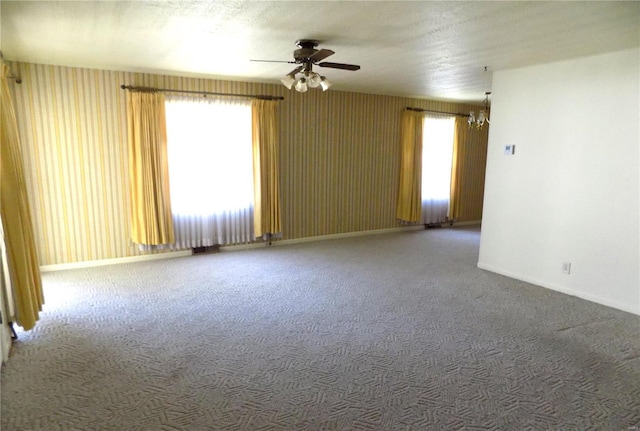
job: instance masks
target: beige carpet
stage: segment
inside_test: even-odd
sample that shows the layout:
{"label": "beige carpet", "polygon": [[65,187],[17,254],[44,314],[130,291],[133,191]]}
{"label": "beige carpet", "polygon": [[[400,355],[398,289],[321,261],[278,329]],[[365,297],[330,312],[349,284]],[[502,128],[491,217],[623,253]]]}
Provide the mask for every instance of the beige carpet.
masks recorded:
{"label": "beige carpet", "polygon": [[36,330],[21,334],[8,363],[2,369],[1,421],[2,430],[154,430],[627,430],[640,425],[640,317],[476,269],[479,229],[455,228],[369,236],[104,267],[43,274],[47,304]]}

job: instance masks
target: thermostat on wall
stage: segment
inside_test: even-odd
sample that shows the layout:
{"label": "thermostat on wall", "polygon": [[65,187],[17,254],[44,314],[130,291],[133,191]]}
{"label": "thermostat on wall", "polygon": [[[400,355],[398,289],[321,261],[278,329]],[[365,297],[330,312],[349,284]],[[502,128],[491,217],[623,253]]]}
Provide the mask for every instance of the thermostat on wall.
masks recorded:
{"label": "thermostat on wall", "polygon": [[515,145],[505,145],[504,148],[504,155],[513,155],[515,152]]}

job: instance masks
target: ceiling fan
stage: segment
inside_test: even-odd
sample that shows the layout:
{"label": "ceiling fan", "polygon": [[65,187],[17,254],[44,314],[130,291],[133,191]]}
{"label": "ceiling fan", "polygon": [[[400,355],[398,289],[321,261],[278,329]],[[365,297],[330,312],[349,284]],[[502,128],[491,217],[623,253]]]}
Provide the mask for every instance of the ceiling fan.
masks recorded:
{"label": "ceiling fan", "polygon": [[[282,62],[300,65],[287,74],[281,81],[288,89],[294,88],[300,92],[305,92],[310,88],[322,87],[324,92],[332,85],[326,78],[313,71],[313,66],[332,68],[352,71],[356,71],[360,69],[359,65],[329,62],[321,61],[334,54],[334,51],[327,49],[316,49],[319,43],[317,40],[306,39],[302,39],[295,42],[298,48],[293,52],[294,61],[260,60],[252,60],[250,61],[273,62]],[[302,74],[300,78],[295,78],[298,73]]]}

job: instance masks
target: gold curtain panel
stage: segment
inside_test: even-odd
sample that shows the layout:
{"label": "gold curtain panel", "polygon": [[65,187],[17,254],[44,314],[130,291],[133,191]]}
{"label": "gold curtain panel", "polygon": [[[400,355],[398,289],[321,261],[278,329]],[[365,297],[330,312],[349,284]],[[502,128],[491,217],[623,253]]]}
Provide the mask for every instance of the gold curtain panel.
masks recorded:
{"label": "gold curtain panel", "polygon": [[164,94],[157,92],[128,92],[127,97],[129,164],[131,199],[131,231],[132,241],[139,244],[150,245],[170,244],[174,242],[174,234],[170,198]]}
{"label": "gold curtain panel", "polygon": [[265,234],[272,234],[281,232],[281,217],[279,179],[278,130],[277,111],[278,105],[276,101],[257,99],[252,101],[252,125],[254,180],[254,226],[255,236],[259,237]]}
{"label": "gold curtain panel", "polygon": [[9,70],[6,65],[0,63],[0,203],[0,207],[10,278],[16,310],[16,323],[26,330],[32,329],[38,319],[44,300],[40,271],[36,249],[30,206],[27,194],[23,164],[14,108],[7,81]]}

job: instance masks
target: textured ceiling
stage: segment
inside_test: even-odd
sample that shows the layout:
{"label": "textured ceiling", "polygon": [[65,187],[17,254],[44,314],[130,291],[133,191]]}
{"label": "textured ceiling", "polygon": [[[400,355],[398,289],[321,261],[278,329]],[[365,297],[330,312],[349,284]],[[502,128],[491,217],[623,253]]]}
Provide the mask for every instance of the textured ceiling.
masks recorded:
{"label": "textured ceiling", "polygon": [[176,1],[63,1],[2,1],[0,5],[0,49],[7,60],[128,71],[135,71],[277,83],[293,67],[287,64],[250,62],[251,59],[292,60],[295,40],[306,38],[321,40],[321,47],[337,52],[326,61],[360,64],[363,69],[354,72],[324,68],[320,71],[335,84],[331,89],[478,102],[490,88],[493,71],[592,55],[640,46],[640,2],[370,2]]}

